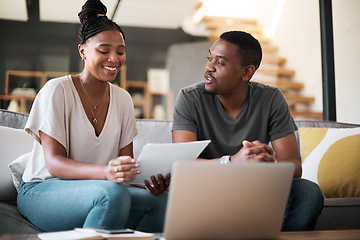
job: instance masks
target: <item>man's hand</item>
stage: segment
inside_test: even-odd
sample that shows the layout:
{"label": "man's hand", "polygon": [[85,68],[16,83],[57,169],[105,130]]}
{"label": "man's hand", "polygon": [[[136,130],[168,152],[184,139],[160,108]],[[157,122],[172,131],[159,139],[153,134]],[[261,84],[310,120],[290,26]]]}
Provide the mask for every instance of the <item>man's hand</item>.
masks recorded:
{"label": "man's hand", "polygon": [[151,179],[153,184],[150,184],[149,181],[145,180],[145,184],[146,188],[151,194],[156,195],[157,195],[167,190],[170,184],[171,175],[168,173],[165,178],[160,174],[157,175],[158,179],[158,181],[155,176],[151,176]]}
{"label": "man's hand", "polygon": [[243,148],[239,149],[241,150],[235,154],[236,155],[231,156],[231,162],[277,162],[276,158],[275,157],[275,153],[271,147],[256,140],[257,141],[250,142],[244,139],[243,144]]}

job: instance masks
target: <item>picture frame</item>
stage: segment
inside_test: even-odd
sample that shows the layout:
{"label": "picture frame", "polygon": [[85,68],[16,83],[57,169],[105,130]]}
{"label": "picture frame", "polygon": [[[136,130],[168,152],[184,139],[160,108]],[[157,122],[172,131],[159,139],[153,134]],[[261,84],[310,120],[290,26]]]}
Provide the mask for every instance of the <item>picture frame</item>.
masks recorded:
{"label": "picture frame", "polygon": [[154,93],[167,94],[169,91],[169,71],[166,69],[149,68],[147,72],[148,88],[148,89],[150,93]]}

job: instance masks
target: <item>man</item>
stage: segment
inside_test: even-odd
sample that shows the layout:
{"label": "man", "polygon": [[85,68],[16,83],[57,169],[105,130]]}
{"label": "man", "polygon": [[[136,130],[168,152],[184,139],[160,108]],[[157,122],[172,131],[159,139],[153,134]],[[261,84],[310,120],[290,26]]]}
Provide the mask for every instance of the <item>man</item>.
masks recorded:
{"label": "man", "polygon": [[[180,91],[176,99],[172,132],[173,142],[185,142],[210,139],[211,143],[200,155],[198,160],[216,161],[220,163],[243,162],[292,162],[295,166],[294,177],[283,224],[282,231],[297,231],[312,230],[323,207],[323,197],[318,185],[301,178],[302,168],[296,140],[294,133],[297,129],[286,102],[281,92],[277,88],[250,81],[261,62],[262,52],[260,44],[254,37],[247,33],[239,31],[230,31],[222,34],[209,50],[208,59],[205,69],[204,81],[185,88]],[[272,148],[267,144],[271,142]]]}

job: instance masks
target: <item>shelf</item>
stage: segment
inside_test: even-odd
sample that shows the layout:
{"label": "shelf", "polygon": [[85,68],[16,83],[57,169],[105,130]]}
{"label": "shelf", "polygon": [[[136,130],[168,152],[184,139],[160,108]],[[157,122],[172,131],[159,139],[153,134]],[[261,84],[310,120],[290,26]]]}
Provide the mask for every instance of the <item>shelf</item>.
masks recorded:
{"label": "shelf", "polygon": [[[164,119],[171,120],[172,120],[173,116],[173,93],[170,91],[166,93],[160,92],[150,92],[149,95],[150,93],[151,108],[154,110],[151,117],[155,119],[162,120],[166,120]],[[155,97],[161,98],[165,97],[166,105],[165,103],[166,107],[164,110],[164,117],[165,118],[161,119],[156,116],[155,109],[156,104],[154,104],[154,98],[157,98]]]}
{"label": "shelf", "polygon": [[[135,113],[137,118],[141,117],[147,119],[156,119],[163,120],[167,119],[170,120],[172,119],[173,103],[173,95],[171,91],[165,92],[157,92],[149,91],[148,87],[148,83],[143,81],[135,81],[127,80],[124,84],[126,88],[125,89],[129,92],[132,97],[135,110]],[[141,111],[137,112],[137,109],[141,109]],[[159,110],[161,112],[154,113]],[[156,106],[160,105],[160,107]]]}
{"label": "shelf", "polygon": [[[69,72],[56,72],[44,71],[46,72],[38,71],[29,71],[10,70],[6,71],[5,86],[5,95],[0,95],[0,105],[3,100],[8,101],[14,100],[18,102],[19,108],[19,112],[25,113],[29,113],[29,111],[37,93],[45,84],[50,79],[64,76],[70,74]],[[121,69],[118,77],[114,80],[114,84],[121,86],[127,81],[125,80],[126,74],[126,67],[124,64]],[[16,92],[16,94],[13,93]]]}
{"label": "shelf", "polygon": [[18,107],[19,107],[18,111],[22,113],[29,113],[32,103],[34,100],[38,91],[40,90],[49,79],[58,77],[63,76],[70,73],[64,72],[51,72],[31,71],[27,71],[9,70],[6,71],[5,84],[5,95],[0,95],[0,103],[5,100],[6,101],[13,101],[17,101]]}
{"label": "shelf", "polygon": [[150,118],[151,106],[150,96],[148,90],[147,83],[142,81],[124,81],[123,84],[132,97],[135,111],[135,117],[138,118],[143,118],[148,119]]}
{"label": "shelf", "polygon": [[27,108],[27,102],[30,102],[31,105],[35,98],[35,95],[1,95],[0,98],[0,103],[4,100],[13,101],[17,101],[19,108],[18,112],[24,113],[28,113],[29,111]]}
{"label": "shelf", "polygon": [[[0,95],[0,104],[4,101],[17,101],[18,111],[24,113],[29,113],[32,104],[38,91],[40,90],[49,79],[63,76],[71,73],[61,72],[51,72],[29,71],[19,71],[9,70],[6,72],[5,95]],[[135,111],[136,117],[148,119],[155,117],[153,111],[157,98],[161,98],[165,97],[166,104],[163,104],[165,112],[164,117],[166,119],[172,119],[173,97],[172,92],[149,92],[147,82],[139,81],[126,81],[126,67],[124,64],[118,76],[114,81],[113,84],[117,85],[128,91],[132,97]],[[12,94],[13,92],[22,93],[24,94]]]}

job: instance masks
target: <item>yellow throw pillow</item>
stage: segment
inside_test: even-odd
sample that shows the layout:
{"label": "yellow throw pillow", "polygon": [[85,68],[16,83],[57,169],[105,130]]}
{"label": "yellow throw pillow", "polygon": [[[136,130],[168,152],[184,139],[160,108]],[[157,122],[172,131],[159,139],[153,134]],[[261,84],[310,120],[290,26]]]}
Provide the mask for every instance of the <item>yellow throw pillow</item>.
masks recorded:
{"label": "yellow throw pillow", "polygon": [[347,197],[360,197],[360,128],[317,128],[299,127],[300,148],[303,171],[302,178],[310,180],[318,184],[326,198]]}

